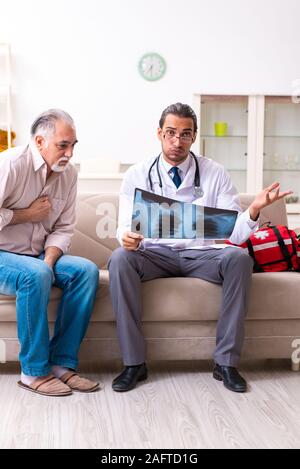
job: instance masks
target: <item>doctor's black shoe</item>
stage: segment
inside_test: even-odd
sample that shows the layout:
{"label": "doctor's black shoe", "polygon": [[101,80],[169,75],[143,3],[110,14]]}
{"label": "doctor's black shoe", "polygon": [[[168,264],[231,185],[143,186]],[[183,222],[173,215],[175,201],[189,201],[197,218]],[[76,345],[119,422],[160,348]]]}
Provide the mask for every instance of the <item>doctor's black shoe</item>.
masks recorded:
{"label": "doctor's black shoe", "polygon": [[145,363],[135,366],[126,366],[120,375],[116,377],[113,381],[112,386],[113,390],[119,392],[124,392],[132,390],[136,387],[137,382],[147,379],[147,368]]}
{"label": "doctor's black shoe", "polygon": [[225,366],[221,366],[216,363],[213,372],[213,377],[219,381],[223,381],[224,386],[228,389],[234,392],[238,392],[242,393],[247,391],[247,384],[244,378],[240,375],[235,367]]}

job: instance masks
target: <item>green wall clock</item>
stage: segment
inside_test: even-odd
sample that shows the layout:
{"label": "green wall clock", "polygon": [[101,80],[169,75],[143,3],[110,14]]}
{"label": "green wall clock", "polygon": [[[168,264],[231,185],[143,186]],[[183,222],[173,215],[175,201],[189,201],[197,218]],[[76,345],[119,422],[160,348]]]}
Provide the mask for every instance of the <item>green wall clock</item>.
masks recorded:
{"label": "green wall clock", "polygon": [[166,71],[166,62],[162,56],[154,52],[150,52],[143,55],[140,59],[138,65],[138,69],[141,76],[145,79],[149,81],[156,81],[162,78]]}

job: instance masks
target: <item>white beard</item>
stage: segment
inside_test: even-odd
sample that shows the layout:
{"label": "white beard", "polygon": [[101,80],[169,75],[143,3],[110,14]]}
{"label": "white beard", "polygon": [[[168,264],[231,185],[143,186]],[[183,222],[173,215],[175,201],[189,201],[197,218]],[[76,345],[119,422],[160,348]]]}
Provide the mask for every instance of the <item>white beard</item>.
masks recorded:
{"label": "white beard", "polygon": [[63,165],[59,165],[60,162],[69,162],[69,158],[65,157],[61,157],[56,163],[51,166],[51,170],[58,173],[60,172],[64,172],[66,169],[68,165],[69,164]]}

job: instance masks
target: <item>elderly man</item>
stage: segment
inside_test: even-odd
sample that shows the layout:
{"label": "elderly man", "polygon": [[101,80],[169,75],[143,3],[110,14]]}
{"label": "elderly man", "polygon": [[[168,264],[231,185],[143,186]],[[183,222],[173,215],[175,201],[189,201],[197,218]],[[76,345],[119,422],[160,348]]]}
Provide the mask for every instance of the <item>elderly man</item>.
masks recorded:
{"label": "elderly man", "polygon": [[231,238],[232,242],[238,244],[246,240],[257,227],[259,214],[262,208],[287,195],[290,191],[279,193],[279,184],[275,183],[258,194],[248,210],[241,213],[237,192],[224,168],[216,162],[204,157],[195,155],[189,151],[196,138],[197,128],[197,119],[195,113],[188,105],[177,103],[165,108],[159,121],[158,136],[163,150],[158,157],[136,164],[129,169],[123,181],[120,198],[118,237],[122,246],[113,252],[109,265],[113,307],[116,315],[118,332],[125,367],[123,371],[113,382],[113,390],[123,392],[133,389],[138,382],[147,378],[145,342],[141,330],[142,305],[141,296],[141,282],[161,277],[194,277],[223,285],[223,296],[216,334],[215,365],[213,373],[214,378],[224,383],[225,387],[234,392],[245,392],[247,387],[246,382],[237,370],[244,337],[244,321],[253,265],[251,257],[246,254],[244,250],[234,247],[221,248],[211,240],[199,239],[142,239],[141,235],[131,232],[131,220],[134,192],[136,187],[177,200],[211,207],[235,210],[239,213]]}
{"label": "elderly man", "polygon": [[[8,150],[1,155],[0,184],[0,293],[6,295],[16,295],[16,306],[18,330],[20,345],[21,380],[17,384],[24,389],[48,396],[63,396],[71,394],[73,390],[85,392],[95,391],[99,384],[79,376],[76,372],[78,361],[77,355],[92,312],[99,279],[98,267],[88,260],[78,257],[67,255],[75,225],[75,205],[77,186],[77,176],[75,168],[69,163],[77,142],[75,126],[72,117],[62,110],[52,109],[41,114],[32,124],[30,145],[23,147],[19,147]],[[50,341],[47,314],[50,292],[53,284],[63,290],[62,297],[58,308],[54,334]]]}

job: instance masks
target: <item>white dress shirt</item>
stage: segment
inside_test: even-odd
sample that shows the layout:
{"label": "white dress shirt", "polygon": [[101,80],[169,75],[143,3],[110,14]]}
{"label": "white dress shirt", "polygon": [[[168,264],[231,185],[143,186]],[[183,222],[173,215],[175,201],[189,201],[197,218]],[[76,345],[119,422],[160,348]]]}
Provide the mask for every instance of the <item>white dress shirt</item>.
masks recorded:
{"label": "white dress shirt", "polygon": [[[204,195],[200,198],[194,195],[194,183],[196,164],[190,155],[179,167],[182,183],[177,189],[169,172],[172,166],[168,164],[161,154],[159,161],[159,169],[163,187],[160,189],[156,166],[152,167],[151,175],[154,193],[183,202],[187,202],[209,207],[235,210],[239,212],[235,227],[230,238],[231,243],[239,244],[245,241],[258,226],[258,221],[253,221],[250,217],[249,210],[241,212],[238,193],[231,181],[230,177],[223,166],[207,157],[197,156],[200,173],[200,182]],[[117,236],[120,243],[123,235],[126,231],[131,231],[131,221],[135,188],[151,191],[148,174],[155,157],[149,160],[138,163],[129,168],[122,183],[120,194],[119,217]],[[208,246],[218,248],[227,247],[222,244],[215,244],[214,240],[194,239],[145,239],[141,244],[141,248],[154,247],[160,245],[165,245],[175,250],[192,249],[200,249]]]}
{"label": "white dress shirt", "polygon": [[[183,181],[186,175],[191,163],[191,159],[189,156],[184,162],[178,165],[177,166],[180,178],[181,178],[181,181]],[[172,180],[173,180],[174,176],[174,173],[171,173],[171,171],[174,166],[169,163],[163,158],[161,158],[161,162],[167,172]]]}

